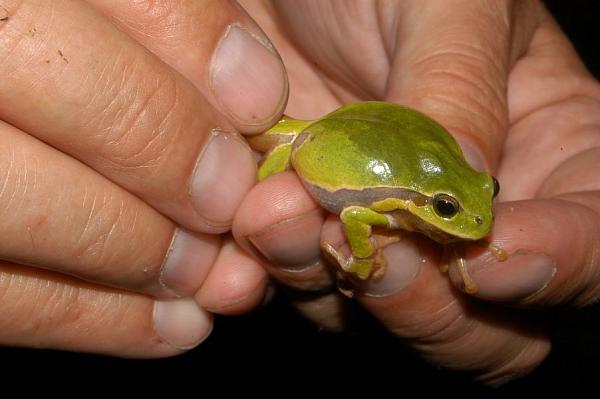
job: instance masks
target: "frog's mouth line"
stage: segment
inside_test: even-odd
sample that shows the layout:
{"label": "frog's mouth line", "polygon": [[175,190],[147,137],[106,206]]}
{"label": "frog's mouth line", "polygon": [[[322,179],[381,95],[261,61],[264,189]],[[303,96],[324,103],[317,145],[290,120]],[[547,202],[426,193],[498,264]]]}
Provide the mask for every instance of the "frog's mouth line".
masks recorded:
{"label": "frog's mouth line", "polygon": [[[394,198],[409,201],[418,207],[430,204],[433,198],[408,189],[385,187],[367,188],[359,190],[351,189],[339,189],[334,191],[330,191],[320,187],[307,181],[303,180],[303,184],[320,205],[328,211],[335,214],[340,214],[343,209],[349,206],[361,206],[370,208],[372,204],[389,198]],[[405,210],[394,210],[396,211],[384,212],[391,216],[395,221],[398,228],[409,231],[419,232],[440,243],[445,244],[459,241],[470,240],[470,238],[462,237],[458,234],[453,234],[442,231],[440,227],[436,226]]]}
{"label": "frog's mouth line", "polygon": [[441,244],[448,244],[468,240],[466,239],[443,231],[438,227],[434,226],[408,211],[404,210],[396,210],[388,213],[394,220],[398,228],[409,231],[418,232],[425,235],[435,241]]}

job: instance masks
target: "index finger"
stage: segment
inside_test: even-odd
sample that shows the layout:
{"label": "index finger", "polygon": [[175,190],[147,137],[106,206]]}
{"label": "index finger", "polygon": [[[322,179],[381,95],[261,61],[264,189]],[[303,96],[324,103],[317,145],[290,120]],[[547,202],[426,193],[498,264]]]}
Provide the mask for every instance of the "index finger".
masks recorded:
{"label": "index finger", "polygon": [[[3,39],[0,54],[5,55],[0,71],[5,78],[0,81],[0,118],[79,160],[139,197],[159,211],[192,230],[208,232],[221,232],[229,229],[236,208],[255,181],[255,161],[248,146],[234,134],[224,132],[232,127],[190,82],[112,24],[85,2],[67,0],[54,2],[21,1],[3,4],[9,16],[2,26]],[[217,53],[230,46],[249,47],[252,52],[255,40],[240,30],[236,35],[222,40]],[[232,34],[232,28],[211,19],[209,14],[198,16],[197,23],[206,25],[206,30]],[[24,35],[31,25],[36,27],[29,35]],[[265,49],[267,53],[278,60],[277,56]],[[215,43],[205,51],[213,51]]]}
{"label": "index finger", "polygon": [[184,76],[197,87],[213,106],[227,116],[234,126],[244,132],[260,132],[274,124],[283,111],[287,98],[288,85],[284,69],[275,49],[261,29],[237,3],[229,0],[177,1],[130,2],[117,0],[86,0],[111,19],[123,30]]}

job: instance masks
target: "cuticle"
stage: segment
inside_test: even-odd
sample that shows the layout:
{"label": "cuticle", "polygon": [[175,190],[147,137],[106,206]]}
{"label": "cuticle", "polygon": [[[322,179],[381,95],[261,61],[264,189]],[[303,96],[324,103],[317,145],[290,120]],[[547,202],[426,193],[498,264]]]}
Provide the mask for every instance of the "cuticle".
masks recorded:
{"label": "cuticle", "polygon": [[169,257],[173,250],[174,244],[180,230],[177,226],[174,230],[169,246],[165,255],[162,263],[160,267],[160,271],[158,281],[162,288],[177,298],[181,298],[182,296],[166,284],[164,276],[165,272],[165,267]]}
{"label": "cuticle", "polygon": [[215,307],[209,307],[211,308],[204,307],[204,309],[213,312],[222,311],[237,305],[243,302],[252,296],[257,289],[263,284],[268,283],[269,279],[270,278],[266,277],[261,279],[258,283],[253,289],[249,291],[249,293],[240,298],[228,303],[227,305]]}
{"label": "cuticle", "polygon": [[319,208],[312,210],[290,218],[283,220],[271,225],[256,233],[247,236],[247,239],[258,238],[266,234],[271,232],[277,228],[285,225],[289,223],[304,219],[305,218],[314,214],[319,214],[323,212],[323,210]]}
{"label": "cuticle", "polygon": [[318,259],[311,263],[305,264],[306,265],[294,266],[283,266],[279,267],[279,270],[291,274],[304,273],[319,267],[323,267],[324,266],[320,258],[320,256]]}
{"label": "cuticle", "polygon": [[389,291],[382,294],[372,293],[365,289],[361,289],[357,288],[356,293],[360,296],[368,298],[379,299],[389,298],[390,296],[399,294],[403,291],[407,289],[411,284],[413,282],[417,279],[418,274],[421,272],[422,268],[420,266],[416,272],[409,281],[406,281],[404,285],[398,289]]}

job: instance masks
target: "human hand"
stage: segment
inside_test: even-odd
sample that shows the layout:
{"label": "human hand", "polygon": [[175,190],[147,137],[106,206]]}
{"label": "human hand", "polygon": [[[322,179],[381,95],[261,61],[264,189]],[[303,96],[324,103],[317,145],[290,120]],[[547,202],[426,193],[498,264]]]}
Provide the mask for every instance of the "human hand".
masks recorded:
{"label": "human hand", "polygon": [[287,82],[281,62],[256,24],[233,2],[216,1],[142,2],[64,0],[50,2],[24,1],[1,3],[0,131],[2,135],[0,201],[2,243],[0,249],[0,344],[66,349],[132,357],[158,357],[176,354],[199,343],[211,331],[211,315],[198,307],[192,298],[198,291],[203,307],[229,314],[245,310],[260,301],[267,278],[263,270],[244,266],[252,261],[231,242],[215,234],[227,231],[241,199],[255,182],[255,160],[245,142],[231,132],[235,129],[246,132],[264,130],[280,117],[287,95]]}
{"label": "human hand", "polygon": [[[560,305],[584,306],[598,300],[599,202],[598,182],[600,130],[600,90],[597,82],[586,72],[573,49],[547,12],[536,2],[481,2],[443,1],[356,2],[352,3],[318,2],[287,3],[245,4],[251,15],[264,27],[285,60],[290,78],[289,116],[309,119],[318,117],[344,103],[369,99],[380,99],[414,106],[440,122],[454,134],[473,166],[493,172],[502,185],[496,209],[496,224],[490,240],[510,253],[507,261],[500,263],[476,246],[469,249],[467,265],[479,288],[479,301],[460,293],[461,283],[453,276],[454,287],[438,272],[439,250],[421,236],[402,234],[403,240],[383,249],[390,266],[382,281],[358,287],[358,301],[390,330],[438,365],[472,372],[478,379],[495,384],[528,372],[546,358],[551,343],[534,310],[523,313],[519,307]],[[337,293],[327,293],[334,282],[321,258],[319,239],[341,244],[343,238],[336,217],[328,219],[303,188],[293,172],[273,176],[256,186],[244,201],[234,221],[234,235],[242,245],[257,256],[271,274],[302,297],[295,302],[306,316],[329,329],[343,329],[343,315],[348,303]],[[497,306],[497,302],[510,303],[513,307]],[[269,19],[270,14],[279,18],[276,24]]]}

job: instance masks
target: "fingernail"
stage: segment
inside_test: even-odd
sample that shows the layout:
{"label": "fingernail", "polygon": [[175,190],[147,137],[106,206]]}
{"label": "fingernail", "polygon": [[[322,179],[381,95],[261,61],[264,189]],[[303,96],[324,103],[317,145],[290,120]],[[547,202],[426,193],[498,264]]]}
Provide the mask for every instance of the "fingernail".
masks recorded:
{"label": "fingernail", "polygon": [[175,232],[161,271],[160,282],[164,287],[180,296],[189,296],[194,295],[205,279],[211,266],[216,258],[219,246],[219,239],[217,235],[200,234],[191,232],[178,228]]}
{"label": "fingernail", "polygon": [[249,147],[237,134],[224,132],[219,130],[212,130],[207,140],[208,140],[200,156],[192,177],[190,191],[193,206],[202,220],[198,221],[203,231],[207,229],[211,232],[223,232],[228,230],[236,210],[246,194],[256,182],[256,163]]}
{"label": "fingernail", "polygon": [[556,272],[556,266],[552,258],[545,254],[523,250],[519,250],[509,256],[505,262],[498,262],[494,260],[490,263],[479,265],[475,264],[471,273],[479,289],[477,296],[483,299],[499,301],[512,301],[526,298],[541,291],[548,286]]}
{"label": "fingernail", "polygon": [[216,98],[230,116],[242,123],[250,125],[262,124],[272,118],[274,114],[281,112],[287,95],[287,79],[284,67],[280,58],[266,38],[254,35],[237,25],[229,26],[216,51],[212,62],[210,76],[210,84]]}
{"label": "fingernail", "polygon": [[313,211],[308,213],[279,223],[247,238],[259,252],[272,264],[288,271],[302,271],[319,263],[321,252],[319,243],[321,228],[323,221],[321,211]]}
{"label": "fingernail", "polygon": [[460,139],[459,143],[464,156],[469,165],[474,169],[478,171],[489,171],[489,168],[482,155],[479,151],[476,151],[474,147],[468,142],[461,140]]}
{"label": "fingernail", "polygon": [[153,315],[154,329],[155,333],[164,341],[171,346],[183,350],[191,349],[196,346],[209,336],[212,329],[212,316],[207,312],[201,309],[193,299],[179,299],[177,300],[160,300],[155,302]]}
{"label": "fingernail", "polygon": [[384,275],[379,281],[367,280],[359,287],[364,295],[372,297],[384,297],[398,292],[411,283],[418,273],[424,260],[415,241],[408,239],[403,239],[401,242],[390,245],[384,248],[382,252],[387,262],[387,267]]}

